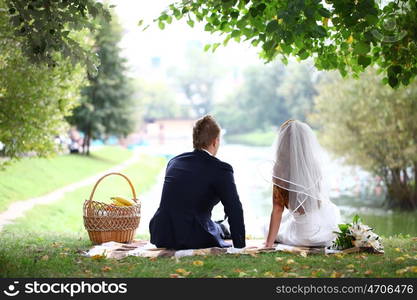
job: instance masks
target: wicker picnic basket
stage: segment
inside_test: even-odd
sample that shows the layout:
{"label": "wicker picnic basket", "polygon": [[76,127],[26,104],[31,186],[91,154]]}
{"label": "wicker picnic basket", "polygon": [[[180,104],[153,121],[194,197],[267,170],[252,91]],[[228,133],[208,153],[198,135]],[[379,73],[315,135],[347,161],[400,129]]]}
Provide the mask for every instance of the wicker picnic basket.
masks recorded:
{"label": "wicker picnic basket", "polygon": [[[83,211],[84,226],[88,232],[90,240],[95,244],[99,244],[110,241],[127,243],[132,241],[140,221],[140,215],[141,207],[136,195],[134,187],[129,179],[124,175],[120,173],[108,173],[100,178],[96,183],[92,191],[89,199],[84,201]],[[101,202],[93,201],[93,197],[98,184],[106,177],[111,175],[119,175],[126,179],[131,189],[135,205],[122,207],[108,204]]]}

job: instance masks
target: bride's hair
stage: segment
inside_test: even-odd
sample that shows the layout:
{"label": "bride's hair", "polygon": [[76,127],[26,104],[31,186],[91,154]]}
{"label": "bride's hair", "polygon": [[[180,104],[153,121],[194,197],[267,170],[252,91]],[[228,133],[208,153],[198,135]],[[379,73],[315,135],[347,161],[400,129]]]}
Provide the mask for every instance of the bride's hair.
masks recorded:
{"label": "bride's hair", "polygon": [[299,121],[290,119],[284,122],[279,129],[276,147],[276,155],[273,170],[274,198],[291,210],[304,215],[306,209],[310,212],[321,206],[320,202],[327,199],[323,186],[321,148],[310,127],[306,124]]}
{"label": "bride's hair", "polygon": [[[289,195],[289,191],[285,189],[280,187],[279,185],[283,185],[284,186],[288,185],[287,183],[282,181],[277,178],[273,178],[273,196],[281,205],[287,207],[288,209]],[[280,126],[280,130],[282,130],[286,128],[290,123],[294,121],[293,119],[290,119],[286,121]],[[288,162],[290,153],[289,148],[287,148],[286,151],[281,151],[279,155],[283,155],[288,156]],[[290,137],[290,132],[288,132],[288,133],[285,137],[287,140],[287,144],[289,143]],[[283,150],[285,149],[280,149]]]}

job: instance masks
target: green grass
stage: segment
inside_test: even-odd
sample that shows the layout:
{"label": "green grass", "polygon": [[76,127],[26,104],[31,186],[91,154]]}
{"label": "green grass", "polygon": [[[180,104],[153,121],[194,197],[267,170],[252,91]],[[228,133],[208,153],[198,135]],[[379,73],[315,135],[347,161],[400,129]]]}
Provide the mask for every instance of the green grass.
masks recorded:
{"label": "green grass", "polygon": [[[255,256],[245,255],[231,255],[187,257],[177,259],[163,257],[155,259],[128,257],[121,260],[86,258],[80,253],[89,249],[92,245],[82,224],[82,203],[88,197],[92,187],[86,187],[67,194],[63,198],[52,204],[36,206],[23,217],[6,226],[0,234],[0,278],[13,277],[169,277],[173,274],[190,277],[333,277],[417,277],[417,241],[409,236],[397,236],[384,239],[385,255],[357,254],[350,254],[342,256],[311,255],[307,257],[282,252],[260,254]],[[138,162],[123,171],[132,181],[140,198],[156,181],[156,176],[162,169],[166,161],[161,158],[142,156]],[[100,184],[94,199],[107,202],[109,197],[115,195],[131,196],[129,186],[122,178],[114,176],[107,178]],[[200,267],[192,263],[197,260],[204,262]],[[65,179],[55,179],[61,182]],[[74,165],[81,166],[74,161]]]}
{"label": "green grass", "polygon": [[[81,188],[67,194],[58,201],[48,205],[38,205],[26,213],[25,217],[17,219],[14,223],[6,226],[4,230],[12,232],[30,232],[40,233],[44,232],[69,233],[84,233],[82,214],[82,207],[85,199],[89,197],[93,186]],[[145,156],[141,156],[137,162],[121,172],[131,180],[134,186],[139,199],[156,181],[157,176],[160,172],[165,164],[165,159],[161,158]],[[111,176],[104,179],[99,185],[94,196],[94,200],[110,203],[110,197],[119,195],[131,198],[132,193],[128,184],[125,179],[119,176]],[[159,199],[154,200],[159,202]]]}
{"label": "green grass", "polygon": [[[12,224],[7,225],[0,234],[0,277],[23,276],[35,276],[35,273],[41,272],[43,277],[53,277],[78,276],[82,276],[84,266],[79,265],[84,258],[80,257],[79,250],[87,250],[91,245],[82,222],[82,206],[84,201],[90,194],[92,187],[86,187],[67,194],[61,199],[52,204],[36,206],[23,217],[18,219]],[[138,199],[156,183],[157,176],[166,164],[166,160],[161,158],[145,156],[140,157],[138,162],[132,165],[122,172],[130,178],[136,190]],[[115,195],[131,196],[131,191],[129,186],[123,178],[116,176],[110,176],[101,182],[93,199],[105,202],[109,201],[109,197]],[[89,274],[84,272],[84,276]],[[100,267],[97,272],[101,271]]]}
{"label": "green grass", "polygon": [[79,155],[61,155],[50,159],[42,158],[25,158],[0,171],[0,212],[5,210],[11,202],[17,201],[39,196],[47,193],[71,183],[76,182],[102,171],[122,162],[131,156],[131,151],[118,147],[103,147],[92,153],[90,157]]}
{"label": "green grass", "polygon": [[251,146],[271,146],[276,136],[276,132],[273,130],[269,130],[271,131],[255,131],[243,134],[227,135],[225,135],[225,138],[226,142],[233,144],[239,144]]}
{"label": "green grass", "polygon": [[[255,257],[248,255],[231,255],[187,257],[178,259],[163,257],[155,259],[136,257],[127,257],[121,260],[105,259],[94,259],[81,256],[80,252],[88,249],[91,245],[85,234],[56,233],[56,234],[7,231],[0,237],[0,277],[169,277],[183,269],[190,273],[184,277],[204,278],[209,277],[354,277],[417,277],[415,270],[410,268],[403,272],[408,267],[417,266],[417,243],[409,237],[393,237],[385,240],[385,255],[357,254],[349,254],[342,257],[338,256],[311,255],[306,257],[281,252],[260,254]],[[204,264],[200,266],[192,264],[197,260],[201,260]]]}

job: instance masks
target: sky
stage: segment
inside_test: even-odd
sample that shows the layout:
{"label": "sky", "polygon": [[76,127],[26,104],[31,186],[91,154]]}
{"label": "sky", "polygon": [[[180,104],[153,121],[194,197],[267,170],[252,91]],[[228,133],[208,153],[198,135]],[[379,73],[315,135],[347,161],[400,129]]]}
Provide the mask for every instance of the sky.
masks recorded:
{"label": "sky", "polygon": [[[193,28],[189,27],[183,20],[173,20],[172,24],[168,25],[164,30],[160,30],[157,24],[152,22],[172,1],[154,0],[150,1],[136,0],[111,0],[110,3],[116,5],[115,10],[125,31],[123,39],[120,45],[123,50],[123,54],[128,60],[131,72],[134,77],[146,76],[149,72],[151,61],[153,57],[160,57],[161,66],[167,67],[185,63],[185,51],[187,44],[198,41],[203,45],[208,43],[222,41],[223,39],[204,31],[202,25],[197,23]],[[243,43],[239,44],[232,41],[225,47],[219,47],[214,54],[221,64],[226,67],[245,66],[251,64],[261,63],[257,54],[257,50],[248,43]],[[151,25],[147,30],[142,31],[143,27],[139,27],[138,23],[142,18],[145,24]]]}

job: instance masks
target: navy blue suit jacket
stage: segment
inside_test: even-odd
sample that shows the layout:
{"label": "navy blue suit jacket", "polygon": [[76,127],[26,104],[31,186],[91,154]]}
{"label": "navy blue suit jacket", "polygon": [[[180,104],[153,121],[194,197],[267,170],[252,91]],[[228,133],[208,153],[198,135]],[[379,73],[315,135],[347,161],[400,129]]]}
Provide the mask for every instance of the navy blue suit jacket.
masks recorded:
{"label": "navy blue suit jacket", "polygon": [[230,247],[220,236],[220,229],[211,219],[211,212],[214,206],[221,201],[228,217],[234,247],[239,248],[245,247],[245,230],[242,206],[235,185],[232,166],[201,150],[196,150],[176,156],[170,160],[167,166],[160,206],[151,220],[149,226],[151,237],[151,242],[158,247],[177,249],[183,249],[217,247]]}

